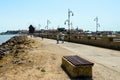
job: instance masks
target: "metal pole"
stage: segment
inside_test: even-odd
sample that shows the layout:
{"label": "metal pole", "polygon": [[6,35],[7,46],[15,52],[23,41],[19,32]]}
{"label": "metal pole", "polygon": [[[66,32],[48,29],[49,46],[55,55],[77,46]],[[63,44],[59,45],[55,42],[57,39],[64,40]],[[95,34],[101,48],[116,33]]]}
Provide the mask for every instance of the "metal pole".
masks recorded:
{"label": "metal pole", "polygon": [[70,21],[70,14],[71,12],[73,17],[73,12],[69,10],[71,9],[68,9],[68,19],[64,22],[65,26],[67,21],[68,23],[68,41],[70,41],[70,37],[71,33],[70,30],[70,24],[71,26]]}
{"label": "metal pole", "polygon": [[70,33],[71,35],[70,30],[70,10],[68,8],[68,36],[69,36],[68,40],[70,41]]}
{"label": "metal pole", "polygon": [[48,39],[48,21],[47,19],[47,24],[46,28],[47,30],[46,29],[47,37]]}
{"label": "metal pole", "polygon": [[96,23],[96,35],[98,31],[98,18],[97,16],[94,20]]}
{"label": "metal pole", "polygon": [[98,31],[98,18],[97,16],[95,20],[96,22],[96,34]]}
{"label": "metal pole", "polygon": [[48,25],[51,23],[48,19],[47,22],[47,27],[46,25],[47,29],[47,38],[48,36]]}
{"label": "metal pole", "polygon": [[[39,23],[38,27],[39,25],[39,30],[41,26]],[[39,38],[40,36],[40,29],[39,31]]]}
{"label": "metal pole", "polygon": [[48,25],[49,21],[47,19],[47,31],[48,29]]}

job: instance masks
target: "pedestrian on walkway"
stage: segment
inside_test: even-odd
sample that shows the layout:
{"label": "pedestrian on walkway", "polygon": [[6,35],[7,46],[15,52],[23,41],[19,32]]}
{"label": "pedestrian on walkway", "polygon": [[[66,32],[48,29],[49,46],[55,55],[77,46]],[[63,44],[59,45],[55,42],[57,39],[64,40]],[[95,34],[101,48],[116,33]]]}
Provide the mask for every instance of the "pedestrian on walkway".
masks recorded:
{"label": "pedestrian on walkway", "polygon": [[64,34],[62,34],[61,39],[62,43],[64,43]]}
{"label": "pedestrian on walkway", "polygon": [[59,33],[57,36],[57,44],[59,44]]}
{"label": "pedestrian on walkway", "polygon": [[41,37],[43,41],[44,36],[43,38],[43,33],[41,36]]}

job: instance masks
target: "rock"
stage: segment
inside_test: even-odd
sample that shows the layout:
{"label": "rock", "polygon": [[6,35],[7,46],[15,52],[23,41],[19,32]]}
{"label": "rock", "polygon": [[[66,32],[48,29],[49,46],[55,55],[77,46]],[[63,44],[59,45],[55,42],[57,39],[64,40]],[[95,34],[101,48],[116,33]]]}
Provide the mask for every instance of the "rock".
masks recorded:
{"label": "rock", "polygon": [[15,58],[19,53],[20,52],[24,52],[25,49],[29,49],[33,46],[31,44],[35,42],[36,41],[34,41],[30,39],[26,36],[15,36],[13,37],[4,43],[0,46],[0,58],[1,58],[6,55],[10,53],[13,53],[14,55]]}

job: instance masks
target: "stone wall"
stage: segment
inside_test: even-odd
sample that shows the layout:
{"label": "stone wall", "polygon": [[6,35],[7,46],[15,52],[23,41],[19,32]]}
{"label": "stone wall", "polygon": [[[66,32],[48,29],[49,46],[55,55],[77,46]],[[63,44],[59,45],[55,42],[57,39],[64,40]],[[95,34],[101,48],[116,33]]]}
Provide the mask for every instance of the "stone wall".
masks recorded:
{"label": "stone wall", "polygon": [[[120,50],[120,37],[104,37],[96,36],[98,37],[92,36],[83,36],[71,35],[70,40],[69,40],[67,35],[65,35],[65,41],[69,41],[72,42],[85,44],[90,45],[101,47],[113,49]],[[49,34],[48,36],[44,35],[45,38],[54,39],[56,39],[56,35],[54,34]]]}

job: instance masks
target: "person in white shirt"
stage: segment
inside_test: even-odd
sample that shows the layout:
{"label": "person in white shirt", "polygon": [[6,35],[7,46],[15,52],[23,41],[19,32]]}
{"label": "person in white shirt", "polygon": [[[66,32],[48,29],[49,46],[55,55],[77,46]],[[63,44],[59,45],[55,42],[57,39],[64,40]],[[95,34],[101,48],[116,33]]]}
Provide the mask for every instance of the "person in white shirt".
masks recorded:
{"label": "person in white shirt", "polygon": [[62,34],[61,39],[62,43],[64,43],[64,34]]}

